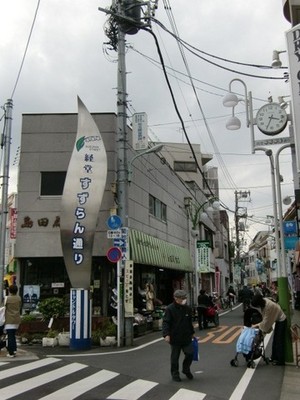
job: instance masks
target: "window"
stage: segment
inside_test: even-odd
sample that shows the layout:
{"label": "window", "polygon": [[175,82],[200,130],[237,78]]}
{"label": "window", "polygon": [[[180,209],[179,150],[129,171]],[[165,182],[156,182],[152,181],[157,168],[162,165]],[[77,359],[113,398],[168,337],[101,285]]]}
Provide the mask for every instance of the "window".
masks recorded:
{"label": "window", "polygon": [[57,171],[53,172],[41,172],[41,178],[40,195],[43,196],[61,196],[63,192],[63,189],[66,176],[66,171]]}
{"label": "window", "polygon": [[167,206],[158,199],[151,195],[149,195],[149,213],[159,219],[166,222],[167,220]]}
{"label": "window", "polygon": [[197,166],[195,162],[190,162],[174,161],[174,171],[181,172],[197,172]]}

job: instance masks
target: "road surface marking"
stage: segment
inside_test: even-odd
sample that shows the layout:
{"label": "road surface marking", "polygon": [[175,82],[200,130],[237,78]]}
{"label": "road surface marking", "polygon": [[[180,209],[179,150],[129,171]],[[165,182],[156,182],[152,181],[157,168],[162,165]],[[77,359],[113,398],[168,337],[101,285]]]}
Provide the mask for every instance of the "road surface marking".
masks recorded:
{"label": "road surface marking", "polygon": [[65,387],[46,396],[39,399],[40,400],[71,400],[78,397],[88,391],[114,378],[120,374],[110,371],[106,370],[102,370],[98,372],[79,381],[69,385]]}
{"label": "road surface marking", "polygon": [[181,389],[175,393],[169,400],[202,400],[204,399],[206,395],[205,393],[197,392],[185,389]]}
{"label": "road surface marking", "polygon": [[121,389],[107,397],[107,399],[129,400],[136,400],[138,399],[147,392],[157,385],[159,383],[144,380],[140,379],[137,380],[125,386]]}
{"label": "road surface marking", "polygon": [[[1,371],[0,378],[0,380],[6,379],[21,373],[28,372],[29,369],[28,364],[25,364],[20,366],[11,368],[10,369]],[[57,362],[61,360],[54,358],[48,358],[36,361],[30,363],[30,370],[32,370],[45,366],[46,366]]]}
{"label": "road surface marking", "polygon": [[[224,332],[224,334],[219,336],[214,340],[213,339],[212,343],[217,344],[228,344],[234,341],[241,333],[242,327],[240,326],[233,326]],[[232,332],[234,332],[235,330],[235,333],[228,337],[227,336]],[[228,338],[226,340],[222,340],[226,337]]]}
{"label": "road surface marking", "polygon": [[[59,379],[82,369],[87,368],[87,366],[83,364],[75,363],[71,364],[54,370],[53,371],[42,374],[37,377],[30,378],[26,380],[19,382],[19,384],[14,384],[1,389],[0,390],[0,399],[3,400],[9,399],[20,394],[33,389],[54,380]],[[27,372],[28,370],[28,364],[27,366]]]}

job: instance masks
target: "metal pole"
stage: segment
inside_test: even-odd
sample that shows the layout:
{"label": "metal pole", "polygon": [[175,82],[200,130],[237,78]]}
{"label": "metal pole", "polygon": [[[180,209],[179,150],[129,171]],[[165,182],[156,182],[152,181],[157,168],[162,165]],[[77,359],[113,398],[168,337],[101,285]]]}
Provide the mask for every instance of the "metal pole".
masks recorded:
{"label": "metal pole", "polygon": [[276,252],[277,254],[277,270],[280,277],[281,270],[281,266],[282,262],[281,261],[280,246],[279,229],[278,222],[277,201],[276,189],[275,172],[275,165],[274,160],[273,153],[271,149],[267,149],[266,151],[265,149],[265,154],[269,157],[271,173],[272,196],[273,202],[274,223]]}
{"label": "metal pole", "polygon": [[5,124],[3,140],[2,147],[4,147],[3,176],[2,174],[3,181],[2,186],[1,214],[0,247],[0,305],[3,301],[3,289],[5,262],[6,238],[6,230],[8,210],[8,191],[9,173],[10,155],[11,133],[11,127],[13,102],[12,99],[8,99],[5,105]]}
{"label": "metal pole", "polygon": [[[283,220],[282,216],[283,212],[282,207],[282,201],[280,181],[279,155],[282,150],[291,146],[290,143],[282,146],[277,150],[275,158],[276,183],[277,187],[278,210],[279,218],[280,239],[281,247],[281,252],[278,256],[281,260],[281,268],[280,273],[278,279],[278,287],[279,301],[280,305],[287,317],[287,323],[289,329],[291,325],[290,295],[289,289],[288,287],[288,283],[285,247],[284,238]],[[293,351],[291,337],[289,334],[285,336],[285,358],[287,362],[293,362]]]}
{"label": "metal pole", "polygon": [[283,231],[283,220],[282,216],[283,214],[282,203],[281,188],[280,175],[279,158],[279,154],[280,154],[282,150],[291,146],[290,144],[288,144],[281,146],[277,151],[275,156],[275,160],[276,182],[277,192],[278,208],[279,226],[280,232],[281,254],[281,267],[280,276],[282,277],[287,277],[286,266],[285,247]]}

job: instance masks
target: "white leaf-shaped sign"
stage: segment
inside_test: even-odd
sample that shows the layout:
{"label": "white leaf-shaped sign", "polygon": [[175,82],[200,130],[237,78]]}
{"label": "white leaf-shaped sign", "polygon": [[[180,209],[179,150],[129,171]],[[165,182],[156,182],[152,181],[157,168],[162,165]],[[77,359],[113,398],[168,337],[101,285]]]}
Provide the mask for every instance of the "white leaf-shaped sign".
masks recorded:
{"label": "white leaf-shaped sign", "polygon": [[92,251],[97,221],[105,187],[107,174],[107,156],[102,138],[98,128],[91,115],[78,97],[78,125],[75,143],[68,168],[63,193],[61,207],[61,219],[60,223],[62,250],[67,271],[73,288],[80,288],[89,289],[90,285],[92,260]]}

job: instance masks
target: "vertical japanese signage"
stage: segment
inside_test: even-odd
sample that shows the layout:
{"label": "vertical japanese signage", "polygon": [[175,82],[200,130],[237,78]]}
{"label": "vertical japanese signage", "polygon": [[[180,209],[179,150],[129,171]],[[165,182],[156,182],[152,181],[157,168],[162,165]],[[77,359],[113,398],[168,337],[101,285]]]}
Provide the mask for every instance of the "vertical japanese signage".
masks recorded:
{"label": "vertical japanese signage", "polygon": [[107,157],[103,141],[97,126],[92,117],[80,99],[78,97],[78,125],[76,138],[67,173],[63,192],[61,208],[61,237],[62,247],[65,263],[71,283],[73,288],[81,288],[88,289],[90,286],[90,282],[92,258],[92,251],[98,215],[101,204],[106,182],[107,172]]}
{"label": "vertical japanese signage", "polygon": [[146,150],[148,147],[148,129],[147,114],[144,112],[140,113],[135,113],[132,118],[132,130],[133,144],[133,148],[136,150]]}
{"label": "vertical japanese signage", "polygon": [[299,24],[286,32],[287,46],[288,55],[289,61],[290,77],[292,100],[293,119],[294,131],[295,149],[296,153],[297,169],[299,173],[300,169],[300,24]]}
{"label": "vertical japanese signage", "polygon": [[196,244],[197,248],[198,272],[203,273],[209,273],[210,271],[210,245],[209,241],[197,240]]}
{"label": "vertical japanese signage", "polygon": [[17,225],[17,209],[15,208],[11,208],[9,209],[10,225],[10,239],[16,239]]}

